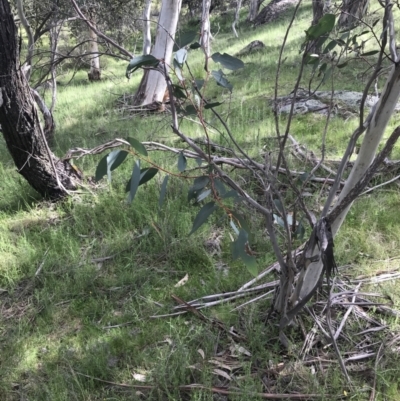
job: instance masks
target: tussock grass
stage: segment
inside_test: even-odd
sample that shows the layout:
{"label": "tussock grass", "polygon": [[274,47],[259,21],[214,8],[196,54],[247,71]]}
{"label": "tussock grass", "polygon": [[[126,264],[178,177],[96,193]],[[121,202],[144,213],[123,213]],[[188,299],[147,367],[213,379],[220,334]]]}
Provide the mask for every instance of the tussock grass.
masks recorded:
{"label": "tussock grass", "polygon": [[[208,386],[225,384],[224,379],[211,373],[214,368],[208,361],[217,354],[228,353],[233,339],[217,327],[192,315],[155,319],[149,316],[168,313],[174,304],[171,294],[186,300],[214,293],[235,290],[252,277],[240,262],[231,260],[229,234],[216,216],[211,217],[209,225],[188,237],[197,208],[187,204],[188,183],[172,179],[163,208],[158,211],[159,178],[140,188],[133,205],[127,205],[124,187],[131,171],[132,159],[125,162],[113,175],[112,184],[102,182],[93,194],[81,194],[56,205],[43,201],[18,175],[1,138],[0,191],[0,399],[6,401],[25,399],[34,400],[216,400],[215,396],[201,389],[187,393],[178,390],[181,385],[199,383]],[[139,140],[154,140],[175,144],[167,116],[134,117],[116,108],[118,98],[126,93],[134,93],[141,75],[137,72],[128,83],[124,77],[125,63],[109,60],[101,83],[88,84],[85,71],[79,71],[67,87],[68,77],[62,78],[56,112],[57,131],[55,152],[60,155],[72,147],[91,147],[116,137],[133,136]],[[230,31],[230,20],[215,18],[221,29],[213,44],[213,50],[233,54],[254,39],[262,40],[267,47],[261,52],[243,57],[246,68],[228,75],[235,88],[232,97],[211,82],[206,96],[225,100],[221,112],[241,146],[257,158],[263,150],[275,152],[274,127],[269,100],[273,93],[277,57],[287,21],[285,15],[282,20],[254,30],[241,23],[239,39],[234,39]],[[394,184],[357,200],[335,243],[338,265],[350,265],[345,274],[358,275],[397,268],[400,232],[398,187]],[[223,305],[204,312],[207,317],[216,318],[242,332],[249,339],[244,345],[252,356],[241,354],[233,359],[240,365],[234,384],[246,395],[228,397],[233,400],[261,399],[252,393],[263,392],[261,378],[266,367],[282,362],[282,351],[274,322],[264,323],[270,307],[268,301],[261,301],[232,313],[232,305]],[[274,392],[298,391],[321,394],[323,400],[337,399],[347,388],[338,369],[327,370],[324,375],[313,376],[308,368],[298,364],[283,374]],[[292,90],[299,64],[298,48],[311,18],[311,7],[304,7],[288,40],[287,58],[281,70],[279,93],[284,96]],[[294,118],[291,131],[296,139],[318,154],[324,122],[319,116],[308,115]],[[392,355],[377,371],[378,399],[398,399],[398,355]],[[348,120],[333,118],[327,139],[327,158],[338,159],[357,121],[356,117]],[[255,216],[249,216],[261,269],[275,260],[261,221]],[[357,65],[352,65],[336,77],[338,88],[359,90],[363,84]],[[222,231],[221,254],[211,255],[203,244],[217,229]],[[399,306],[400,294],[395,283],[378,284],[373,290],[389,294],[395,305]],[[101,156],[82,158],[75,163],[88,176],[92,175]],[[155,154],[153,159],[163,167],[176,171],[176,157],[166,154]],[[193,52],[188,59],[197,78],[203,75],[201,52]],[[350,393],[354,401],[367,399],[361,387],[371,383],[370,378],[357,378],[361,390]],[[182,128],[190,137],[204,136],[199,126],[184,121]],[[113,385],[108,382],[153,385],[154,389],[148,391]],[[323,197],[318,187],[309,204],[317,212]],[[227,137],[213,133],[213,140],[229,146]],[[298,330],[294,328],[288,333],[295,345],[300,339]],[[189,278],[184,286],[174,287],[187,273]],[[296,347],[286,360],[297,360]],[[388,319],[387,323],[396,329],[399,322]],[[134,380],[144,374],[147,384]],[[308,70],[302,85],[307,86]]]}

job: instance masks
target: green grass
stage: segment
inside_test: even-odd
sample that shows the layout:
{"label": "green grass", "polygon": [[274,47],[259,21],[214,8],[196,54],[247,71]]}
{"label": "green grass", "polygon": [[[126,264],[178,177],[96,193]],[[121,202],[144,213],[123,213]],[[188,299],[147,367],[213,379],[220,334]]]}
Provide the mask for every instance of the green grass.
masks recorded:
{"label": "green grass", "polygon": [[[207,387],[225,384],[211,371],[216,367],[208,361],[218,356],[239,366],[232,384],[246,394],[228,398],[260,400],[254,393],[264,391],[261,379],[270,365],[297,360],[297,349],[285,356],[278,339],[278,331],[274,320],[264,323],[270,304],[263,300],[233,313],[231,304],[203,311],[206,317],[219,319],[227,328],[234,327],[248,338],[240,344],[252,354],[229,357],[229,350],[235,343],[224,330],[191,314],[155,319],[150,316],[169,313],[175,304],[171,295],[187,300],[206,295],[235,290],[252,277],[240,261],[231,261],[229,229],[214,215],[206,227],[187,237],[198,208],[187,204],[188,181],[171,180],[163,210],[157,209],[161,177],[140,188],[132,205],[127,205],[124,187],[131,171],[133,159],[127,161],[113,173],[112,183],[101,182],[98,188],[56,204],[43,201],[17,173],[1,138],[0,230],[0,399],[6,401],[26,399],[37,401],[46,400],[214,400],[213,394],[203,390],[181,392],[179,386],[200,383]],[[86,81],[86,71],[79,71],[68,87],[68,75],[61,80],[55,116],[57,127],[54,152],[60,156],[73,147],[92,147],[117,137],[133,136],[139,140],[155,140],[178,146],[170,128],[168,116],[162,114],[144,118],[117,110],[117,99],[125,93],[134,93],[141,75],[138,71],[128,83],[124,76],[126,63],[108,60],[103,81],[92,85]],[[228,76],[234,87],[233,96],[210,82],[207,97],[226,101],[221,110],[237,140],[249,153],[260,159],[260,149],[276,152],[274,124],[269,100],[273,94],[277,57],[288,19],[252,30],[241,23],[239,39],[233,39],[228,21],[216,18],[222,29],[212,44],[213,50],[233,54],[252,40],[262,40],[267,46],[262,52],[243,57],[246,67]],[[392,185],[361,198],[353,207],[335,243],[338,265],[350,265],[345,274],[357,275],[396,269],[400,237],[399,196],[397,186]],[[326,400],[331,400],[348,390],[339,370],[331,368],[314,377],[301,363],[287,369],[272,392],[317,392]],[[282,96],[292,91],[299,65],[298,49],[310,19],[310,8],[306,6],[295,22],[295,29],[289,36],[286,59],[281,72],[279,92]],[[398,355],[388,355],[377,371],[378,399],[398,400],[399,394]],[[294,118],[291,131],[296,139],[318,154],[324,121],[321,117],[309,115]],[[334,118],[327,137],[327,158],[337,160],[358,120]],[[249,216],[260,270],[275,260],[261,220],[256,216]],[[335,77],[341,89],[360,90],[364,82],[359,78],[360,66],[355,64]],[[395,283],[388,282],[371,289],[390,295],[396,307],[400,305],[400,293]],[[203,242],[219,230],[222,235],[220,255],[210,255]],[[93,175],[100,156],[77,159],[76,164],[87,176]],[[151,156],[162,167],[177,172],[175,156],[157,153]],[[371,385],[371,378],[355,378],[360,391],[351,392],[351,400],[366,400],[370,395],[362,391],[362,386]],[[203,75],[201,51],[191,53],[188,59],[197,78]],[[204,136],[200,126],[184,122],[181,129],[190,137]],[[309,206],[317,213],[325,194],[318,186]],[[287,333],[294,345],[301,338],[298,328],[293,328]],[[224,136],[212,134],[214,140],[228,146],[231,142]],[[128,387],[133,384],[153,386],[150,390]],[[189,278],[185,286],[174,286],[187,274]],[[140,373],[148,380],[144,383],[133,380]],[[393,329],[398,329],[398,321],[387,319]],[[308,69],[301,85],[307,88]],[[400,152],[397,146],[392,158]]]}

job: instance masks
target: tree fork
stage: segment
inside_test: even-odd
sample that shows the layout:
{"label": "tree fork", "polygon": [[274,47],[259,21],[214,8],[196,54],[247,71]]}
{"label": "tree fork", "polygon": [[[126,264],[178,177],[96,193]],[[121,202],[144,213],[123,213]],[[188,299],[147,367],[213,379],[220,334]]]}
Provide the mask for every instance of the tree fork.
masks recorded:
{"label": "tree fork", "polygon": [[77,185],[81,179],[81,174],[66,161],[55,157],[51,152],[46,141],[39,119],[30,87],[19,65],[17,41],[17,30],[8,0],[0,0],[0,122],[5,140],[9,151],[19,172],[28,182],[31,186],[43,196],[53,199],[59,199],[65,197],[69,191],[77,189]]}

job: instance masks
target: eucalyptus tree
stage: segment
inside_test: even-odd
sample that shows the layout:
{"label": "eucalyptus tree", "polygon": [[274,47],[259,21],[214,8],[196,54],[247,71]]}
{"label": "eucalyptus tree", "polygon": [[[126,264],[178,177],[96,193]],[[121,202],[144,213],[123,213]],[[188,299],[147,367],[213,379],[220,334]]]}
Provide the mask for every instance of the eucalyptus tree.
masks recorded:
{"label": "eucalyptus tree", "polygon": [[[174,39],[180,13],[182,0],[163,0],[161,6],[157,28],[157,32],[153,49],[151,55],[157,59],[162,61],[162,67],[167,72],[169,71],[174,43]],[[138,89],[135,96],[135,104],[142,107],[156,107],[163,102],[167,87],[163,74],[156,69],[146,69],[144,73]]]}
{"label": "eucalyptus tree", "polygon": [[0,14],[1,18],[0,31],[0,125],[9,151],[19,172],[41,195],[56,199],[66,196],[70,190],[75,190],[81,179],[80,175],[71,165],[68,160],[59,159],[49,149],[34,103],[33,95],[27,79],[19,65],[19,57],[18,34],[9,2],[5,0],[0,0]]}
{"label": "eucalyptus tree", "polygon": [[361,23],[368,10],[369,5],[370,1],[368,0],[342,0],[341,11],[339,22],[339,27],[350,27],[357,24]]}

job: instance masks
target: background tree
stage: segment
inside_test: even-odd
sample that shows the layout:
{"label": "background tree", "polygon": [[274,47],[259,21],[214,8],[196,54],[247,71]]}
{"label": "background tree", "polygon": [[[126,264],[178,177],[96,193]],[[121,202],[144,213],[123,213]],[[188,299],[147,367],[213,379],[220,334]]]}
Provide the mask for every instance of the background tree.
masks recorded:
{"label": "background tree", "polygon": [[[181,7],[181,0],[163,0],[162,3],[159,17],[154,47],[151,53],[155,58],[162,61],[162,67],[168,71],[172,55],[175,34]],[[159,107],[159,104],[163,102],[167,87],[164,77],[160,72],[154,69],[147,69],[144,73],[140,84],[135,96],[135,105],[148,108]]]}
{"label": "background tree", "polygon": [[339,26],[343,28],[352,26],[358,24],[363,19],[367,12],[369,4],[369,0],[343,0],[341,8],[341,14],[339,20]]}
{"label": "background tree", "polygon": [[150,19],[151,15],[151,8],[152,0],[146,0],[143,12],[143,55],[145,55],[150,54],[151,50],[151,23]]}
{"label": "background tree", "polygon": [[67,160],[60,160],[52,154],[49,148],[34,104],[34,100],[27,80],[19,66],[19,58],[17,40],[17,30],[8,0],[0,0],[0,13],[2,20],[0,27],[0,123],[7,146],[19,172],[41,195],[56,199],[62,198],[71,190],[75,190],[81,178],[79,173],[71,166]]}

